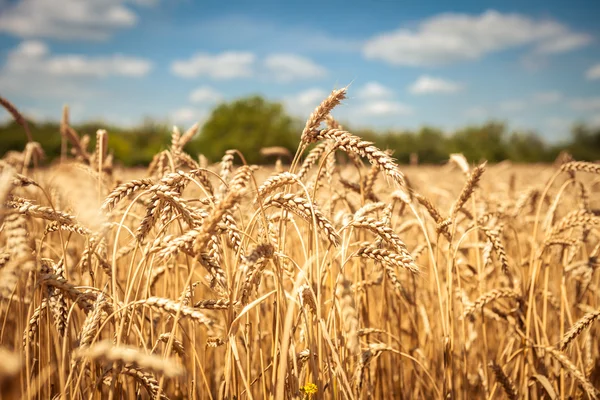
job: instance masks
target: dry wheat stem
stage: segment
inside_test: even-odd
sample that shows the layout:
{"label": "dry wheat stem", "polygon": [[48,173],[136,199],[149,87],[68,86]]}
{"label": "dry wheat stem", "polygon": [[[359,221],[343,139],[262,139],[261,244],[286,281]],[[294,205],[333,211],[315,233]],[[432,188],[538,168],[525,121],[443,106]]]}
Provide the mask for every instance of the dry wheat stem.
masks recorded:
{"label": "dry wheat stem", "polygon": [[405,185],[404,176],[393,159],[373,145],[373,143],[364,140],[348,132],[335,129],[325,129],[316,132],[310,137],[311,141],[331,140],[336,143],[337,148],[349,153],[354,153],[362,157],[366,157],[372,165],[376,166],[393,179],[393,181],[401,185]]}
{"label": "dry wheat stem", "polygon": [[559,349],[562,351],[564,351],[566,347],[599,317],[600,317],[600,310],[596,310],[586,314],[574,324],[569,330],[563,337],[560,342]]}
{"label": "dry wheat stem", "polygon": [[578,381],[578,382],[583,388],[587,394],[589,396],[593,399],[597,399],[600,395],[600,391],[596,388],[594,386],[576,366],[568,359],[566,355],[562,353],[553,347],[548,346],[541,348],[545,351],[551,355],[554,359],[558,361],[565,370]]}
{"label": "dry wheat stem", "polygon": [[72,354],[75,359],[86,359],[90,361],[104,363],[104,364],[119,363],[126,365],[131,365],[137,368],[146,369],[159,373],[172,378],[183,375],[184,371],[180,365],[170,359],[166,359],[150,354],[145,354],[138,348],[124,345],[116,346],[110,341],[99,341],[88,348],[78,349]]}
{"label": "dry wheat stem", "polygon": [[334,108],[341,103],[341,101],[345,99],[347,89],[345,88],[332,91],[330,95],[325,99],[322,102],[313,112],[309,117],[306,123],[301,136],[301,142],[306,142],[306,143],[314,141],[311,137],[313,135],[313,131],[318,128],[320,124],[324,121],[331,111]]}

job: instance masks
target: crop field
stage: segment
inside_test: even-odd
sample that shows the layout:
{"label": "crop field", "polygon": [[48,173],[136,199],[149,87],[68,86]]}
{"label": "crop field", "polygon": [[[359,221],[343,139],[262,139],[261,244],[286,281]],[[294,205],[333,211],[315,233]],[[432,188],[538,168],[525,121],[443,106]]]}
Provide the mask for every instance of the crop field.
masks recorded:
{"label": "crop field", "polygon": [[[263,149],[275,161],[269,166],[246,165],[244,155],[229,149],[218,164],[207,166],[204,157],[185,152],[199,127],[172,131],[172,146],[157,154],[148,169],[122,169],[110,158],[106,130],[91,139],[73,130],[65,114],[60,131],[67,149],[61,161],[42,163],[43,149],[31,140],[23,151],[6,154],[0,164],[1,229],[0,234],[0,398],[5,399],[362,399],[472,399],[592,399],[600,397],[600,296],[600,164],[575,161],[566,153],[552,165],[491,164],[448,153],[448,163],[436,166],[398,165],[391,154],[344,130],[330,113],[346,94],[345,89],[333,91],[308,118],[295,156],[277,148]],[[17,121],[26,125],[16,108],[3,101]]]}

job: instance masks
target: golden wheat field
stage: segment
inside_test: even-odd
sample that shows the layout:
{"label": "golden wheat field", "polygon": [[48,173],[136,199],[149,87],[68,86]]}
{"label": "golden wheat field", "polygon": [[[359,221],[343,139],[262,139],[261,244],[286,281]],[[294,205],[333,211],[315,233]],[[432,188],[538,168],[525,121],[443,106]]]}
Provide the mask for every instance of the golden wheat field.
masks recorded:
{"label": "golden wheat field", "polygon": [[72,152],[49,167],[37,167],[44,150],[31,141],[21,153],[7,154],[1,163],[0,304],[0,387],[2,399],[362,399],[523,398],[534,399],[599,398],[600,390],[599,284],[600,222],[600,164],[574,161],[566,155],[554,165],[473,164],[457,153],[443,166],[399,166],[388,153],[344,130],[329,114],[346,95],[344,89],[334,91],[309,117],[290,165],[246,166],[243,155],[232,149],[214,166],[184,151],[198,126],[183,133],[173,129],[171,146],[157,155],[147,171],[114,168],[106,147],[108,132],[98,131],[95,149],[64,120],[60,130]]}

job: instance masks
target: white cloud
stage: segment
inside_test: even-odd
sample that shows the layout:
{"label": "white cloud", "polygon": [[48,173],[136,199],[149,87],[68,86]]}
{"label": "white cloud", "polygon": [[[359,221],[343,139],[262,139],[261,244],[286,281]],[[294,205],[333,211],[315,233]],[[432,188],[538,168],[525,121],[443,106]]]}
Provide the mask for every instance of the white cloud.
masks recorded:
{"label": "white cloud", "polygon": [[364,104],[358,108],[358,113],[359,113],[365,116],[370,116],[374,117],[379,116],[404,115],[409,115],[413,113],[412,108],[402,103],[396,101],[380,100],[378,101],[368,102]]}
{"label": "white cloud", "polygon": [[237,78],[249,77],[254,74],[253,68],[256,58],[254,54],[249,52],[237,52],[231,51],[218,54],[198,53],[193,56],[188,60],[180,60],[174,61],[171,65],[171,70],[173,74],[185,78],[194,78],[202,76],[207,76],[214,79],[219,79],[223,80]]}
{"label": "white cloud", "polygon": [[574,110],[581,111],[600,111],[600,97],[590,97],[586,98],[579,98],[571,100],[571,106]]}
{"label": "white cloud", "polygon": [[541,92],[535,93],[532,97],[534,102],[538,104],[553,104],[559,102],[562,98],[563,97],[561,93],[557,91],[549,91],[545,92]]}
{"label": "white cloud", "polygon": [[373,118],[391,117],[402,115],[409,115],[413,114],[413,109],[407,105],[394,99],[394,93],[389,87],[385,86],[378,82],[370,81],[357,90],[358,103],[353,104],[350,109],[342,112],[346,119],[355,121],[360,120],[366,122]]}
{"label": "white cloud", "polygon": [[393,91],[387,87],[377,82],[372,81],[367,83],[363,86],[357,92],[357,97],[368,100],[387,98],[393,96]]}
{"label": "white cloud", "polygon": [[586,77],[589,81],[590,80],[600,79],[600,63],[589,68],[586,72]]}
{"label": "white cloud", "polygon": [[21,0],[16,2],[4,9],[0,18],[0,31],[25,38],[84,39],[100,40],[108,38],[115,30],[134,26],[138,19],[136,14],[124,5],[122,0],[105,0],[101,1],[81,0]]}
{"label": "white cloud", "polygon": [[[134,77],[139,77],[147,75],[151,68],[151,64],[147,60],[119,55],[114,55],[107,57],[89,58],[85,56],[73,55],[55,56],[46,60],[45,64],[42,68],[54,75],[69,76],[87,76],[104,77],[114,75]],[[37,67],[32,68],[37,70]]]}
{"label": "white cloud", "polygon": [[130,2],[139,6],[151,7],[156,6],[159,2],[159,0],[129,0]]}
{"label": "white cloud", "polygon": [[573,124],[573,120],[568,118],[560,117],[550,117],[545,120],[545,125],[549,128],[553,128],[557,130],[560,129],[568,129]]}
{"label": "white cloud", "polygon": [[563,95],[557,91],[547,91],[534,93],[524,98],[511,99],[503,101],[498,104],[500,110],[506,112],[518,112],[530,108],[553,104],[557,103],[563,99]]}
{"label": "white cloud", "polygon": [[177,122],[188,122],[192,120],[193,120],[196,115],[196,110],[192,108],[186,107],[185,108],[181,108],[176,110],[172,113],[172,116],[176,123]]}
{"label": "white cloud", "polygon": [[513,112],[522,111],[527,108],[528,104],[528,102],[524,100],[520,99],[514,99],[512,100],[508,100],[500,102],[499,107],[502,111],[509,112]]}
{"label": "white cloud", "polygon": [[189,100],[194,103],[215,103],[221,101],[223,97],[221,93],[209,86],[201,86],[193,91],[190,95]]}
{"label": "white cloud", "polygon": [[525,45],[537,45],[536,51],[543,53],[555,53],[567,51],[585,45],[591,40],[589,36],[572,32],[565,25],[549,20],[535,20],[519,14],[504,14],[491,9],[479,15],[474,15],[451,13],[437,15],[420,23],[415,30],[403,29],[381,34],[368,40],[363,47],[363,55],[369,59],[379,59],[394,65],[415,66],[428,66],[449,64],[455,62],[479,59],[487,54]]}
{"label": "white cloud", "polygon": [[327,72],[325,68],[315,63],[309,59],[295,54],[274,54],[269,56],[265,59],[264,64],[269,75],[274,77],[275,80],[282,82],[287,82],[304,79],[317,78],[325,76]]}
{"label": "white cloud", "polygon": [[479,106],[475,106],[467,109],[464,112],[465,117],[473,119],[480,119],[489,117],[489,112],[485,107]]}
{"label": "white cloud", "polygon": [[186,124],[198,122],[202,123],[205,122],[208,117],[208,112],[205,110],[188,107],[183,107],[172,112],[171,117],[174,123],[179,124]]}
{"label": "white cloud", "polygon": [[418,78],[416,82],[415,82],[409,87],[409,91],[414,94],[446,93],[455,93],[462,90],[462,85],[458,83],[443,79],[424,75]]}
{"label": "white cloud", "polygon": [[25,96],[33,98],[45,97],[46,98],[75,100],[96,95],[95,91],[86,85],[90,80],[114,76],[139,77],[146,75],[152,69],[152,64],[144,59],[119,55],[114,55],[98,57],[90,57],[79,55],[53,55],[44,43],[39,41],[29,40],[21,43],[8,53],[5,64],[0,68],[0,91],[11,96]]}
{"label": "white cloud", "polygon": [[305,116],[313,111],[329,94],[329,93],[322,89],[318,88],[310,88],[294,95],[288,96],[284,98],[284,102],[288,111],[296,115],[300,115]]}
{"label": "white cloud", "polygon": [[48,47],[44,43],[37,41],[25,41],[9,54],[7,61],[2,71],[3,76],[5,73],[24,74],[40,74],[52,76],[76,76],[105,77],[113,75],[119,76],[140,77],[148,74],[152,66],[150,62],[144,59],[124,56],[118,54],[105,57],[90,57],[79,55],[50,55]]}
{"label": "white cloud", "polygon": [[588,44],[592,41],[592,37],[586,34],[570,33],[565,32],[562,36],[550,39],[538,45],[535,50],[540,53],[547,54],[553,54],[567,52],[584,46]]}
{"label": "white cloud", "polygon": [[314,89],[309,89],[298,94],[296,98],[300,105],[309,106],[313,106],[315,107],[321,103],[328,95],[326,91],[316,88],[312,88]]}
{"label": "white cloud", "polygon": [[47,46],[42,42],[33,40],[29,40],[20,43],[16,49],[12,51],[10,57],[16,57],[20,56],[28,58],[39,58],[47,55],[49,51]]}
{"label": "white cloud", "polygon": [[[186,60],[176,60],[171,65],[171,72],[179,77],[190,78],[205,76],[215,79],[229,79],[256,76],[257,57],[252,53],[231,51],[218,54],[199,53]],[[293,54],[272,54],[264,59],[262,64],[266,79],[273,79],[280,82],[288,82],[305,79],[318,78],[326,75],[327,70],[323,67],[304,57]]]}
{"label": "white cloud", "polygon": [[600,113],[595,115],[594,115],[586,120],[587,124],[593,128],[600,128]]}

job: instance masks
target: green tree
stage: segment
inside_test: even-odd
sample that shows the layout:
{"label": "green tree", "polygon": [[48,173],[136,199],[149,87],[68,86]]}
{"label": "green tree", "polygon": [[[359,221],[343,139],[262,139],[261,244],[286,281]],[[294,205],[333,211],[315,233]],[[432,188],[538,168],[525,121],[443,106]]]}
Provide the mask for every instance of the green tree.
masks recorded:
{"label": "green tree", "polygon": [[525,133],[519,132],[513,132],[510,137],[507,145],[508,147],[508,157],[511,161],[522,162],[533,162],[552,161],[552,154],[543,141],[536,134],[529,132]]}
{"label": "green tree", "polygon": [[218,161],[227,149],[237,149],[241,151],[248,163],[259,163],[267,161],[260,154],[260,148],[274,146],[283,146],[294,152],[298,145],[301,126],[285,113],[283,106],[278,103],[269,102],[258,96],[252,96],[219,105],[213,112],[203,127],[199,138],[188,146],[188,150],[193,154],[202,152],[210,161]]}
{"label": "green tree", "polygon": [[496,122],[489,122],[479,126],[470,126],[455,132],[450,141],[448,154],[454,152],[463,153],[468,160],[472,162],[477,162],[481,160],[486,160],[492,162],[498,162],[507,158],[507,149],[504,135],[506,131],[506,125]]}
{"label": "green tree", "polygon": [[448,139],[441,130],[429,127],[423,127],[415,137],[416,145],[414,152],[418,154],[419,158],[419,162],[426,163],[438,163],[447,160],[449,156],[448,149]]}
{"label": "green tree", "polygon": [[600,128],[593,128],[582,125],[573,126],[571,133],[571,142],[567,147],[567,149],[573,156],[577,160],[595,161],[600,159]]}
{"label": "green tree", "polygon": [[[381,131],[348,127],[349,131],[366,140],[374,142],[379,148],[394,150],[393,157],[401,163],[409,163],[411,153],[417,153],[422,164],[437,164],[448,159],[449,154],[456,152],[463,153],[471,163],[485,160],[497,162],[507,159],[517,162],[549,162],[555,159],[559,152],[565,150],[572,154],[576,160],[596,161],[600,159],[600,127],[581,125],[572,127],[570,138],[561,143],[550,145],[534,132],[511,132],[509,136],[505,124],[492,121],[481,125],[470,126],[445,134],[436,128],[424,127],[415,132],[407,130]],[[299,142],[299,135],[304,124],[286,114],[281,104],[267,101],[261,97],[253,96],[217,106],[202,129],[200,136],[185,147],[192,156],[202,153],[213,161],[218,161],[227,149],[237,149],[241,151],[249,163],[273,162],[260,156],[261,147],[284,146],[294,154]],[[72,125],[81,136],[88,135],[90,140],[88,151],[93,151],[97,129],[106,129],[109,135],[109,148],[114,155],[116,162],[125,166],[147,166],[154,155],[170,146],[171,128],[165,123],[147,118],[137,127],[122,127],[94,121]],[[47,155],[46,163],[60,156],[61,146],[60,124],[56,121],[38,122],[28,121],[33,140],[39,142]],[[28,141],[22,127],[10,120],[0,124],[0,158],[9,151],[22,151]]]}

